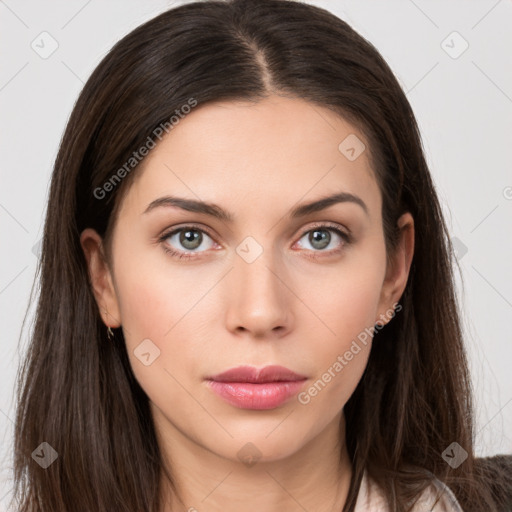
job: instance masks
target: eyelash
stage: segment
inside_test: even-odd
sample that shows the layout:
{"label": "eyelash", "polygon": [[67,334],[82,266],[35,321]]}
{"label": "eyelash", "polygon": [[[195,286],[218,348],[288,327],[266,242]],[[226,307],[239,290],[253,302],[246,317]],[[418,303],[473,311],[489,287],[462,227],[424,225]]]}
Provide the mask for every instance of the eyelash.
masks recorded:
{"label": "eyelash", "polygon": [[[209,231],[194,225],[185,225],[173,230],[166,232],[159,237],[157,241],[161,243],[165,252],[178,259],[193,259],[199,257],[193,252],[182,252],[174,250],[164,243],[171,236],[182,231],[191,230],[198,231],[207,234],[210,238],[214,238]],[[335,225],[327,223],[315,225],[306,230],[300,235],[299,240],[312,231],[318,230],[323,231],[330,231],[334,232],[342,238],[343,242],[339,248],[328,251],[325,252],[331,256],[342,252],[344,247],[352,243],[352,236],[345,232]],[[325,251],[311,251],[314,253],[307,256],[312,259],[317,260],[326,256],[318,254]]]}

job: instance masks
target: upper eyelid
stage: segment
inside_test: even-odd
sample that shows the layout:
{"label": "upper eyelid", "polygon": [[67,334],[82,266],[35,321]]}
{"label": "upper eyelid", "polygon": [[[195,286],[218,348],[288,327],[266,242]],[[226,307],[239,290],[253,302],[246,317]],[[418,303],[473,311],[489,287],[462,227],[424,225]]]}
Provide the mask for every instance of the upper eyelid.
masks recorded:
{"label": "upper eyelid", "polygon": [[164,230],[158,239],[165,239],[181,231],[188,229],[192,229],[206,233],[210,238],[214,239],[214,236],[209,230],[202,226],[191,224],[186,224],[186,225],[170,228],[168,230]]}
{"label": "upper eyelid", "polygon": [[333,230],[338,230],[350,237],[351,233],[349,229],[337,223],[332,222],[328,221],[317,221],[311,227],[306,228],[302,231],[301,238],[305,234],[315,229],[319,229],[320,228],[328,230],[332,229]]}

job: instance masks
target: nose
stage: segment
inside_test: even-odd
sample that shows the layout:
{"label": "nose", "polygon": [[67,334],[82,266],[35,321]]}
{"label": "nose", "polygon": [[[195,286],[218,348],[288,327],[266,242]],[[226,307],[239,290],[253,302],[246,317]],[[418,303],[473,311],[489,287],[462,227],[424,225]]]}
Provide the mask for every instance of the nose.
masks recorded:
{"label": "nose", "polygon": [[277,261],[272,258],[272,250],[263,252],[255,261],[249,263],[239,256],[235,258],[234,267],[225,280],[226,326],[229,331],[238,334],[247,333],[256,338],[281,337],[293,329],[294,315],[293,316],[294,298],[293,294],[287,286],[287,280],[283,266],[276,266]]}

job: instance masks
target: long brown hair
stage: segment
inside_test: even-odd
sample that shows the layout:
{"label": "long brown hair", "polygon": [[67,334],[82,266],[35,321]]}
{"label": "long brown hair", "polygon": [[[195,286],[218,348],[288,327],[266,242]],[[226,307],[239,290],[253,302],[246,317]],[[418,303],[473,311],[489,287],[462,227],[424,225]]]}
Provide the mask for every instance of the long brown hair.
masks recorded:
{"label": "long brown hair", "polygon": [[[286,0],[208,0],[175,7],[136,28],[113,47],[89,78],[76,103],[63,136],[53,171],[39,267],[40,289],[34,326],[26,357],[19,370],[15,439],[15,495],[19,511],[114,511],[147,512],[160,510],[160,477],[163,466],[146,395],[132,374],[121,329],[116,329],[113,342],[109,342],[91,288],[79,236],[86,227],[94,228],[108,243],[122,196],[137,173],[136,165],[126,171],[117,185],[106,188],[105,184],[161,126],[192,98],[200,105],[221,100],[259,100],[273,93],[294,96],[331,109],[358,127],[369,140],[372,163],[383,198],[382,213],[388,258],[397,241],[396,220],[407,210],[415,220],[415,254],[398,316],[376,334],[366,371],[345,408],[347,445],[354,469],[345,512],[353,511],[364,469],[382,487],[393,510],[403,511],[434,476],[450,486],[465,510],[496,511],[495,496],[475,462],[473,410],[468,369],[454,289],[452,247],[422,148],[419,131],[412,109],[391,70],[375,48],[338,17],[321,8]],[[441,455],[455,441],[468,453],[467,459],[454,470]],[[45,441],[59,454],[45,470],[31,454]]]}

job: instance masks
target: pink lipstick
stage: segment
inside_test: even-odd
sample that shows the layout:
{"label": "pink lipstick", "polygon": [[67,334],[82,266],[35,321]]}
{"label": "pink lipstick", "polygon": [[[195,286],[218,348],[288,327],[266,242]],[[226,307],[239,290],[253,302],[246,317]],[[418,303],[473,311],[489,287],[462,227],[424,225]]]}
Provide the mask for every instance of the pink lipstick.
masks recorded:
{"label": "pink lipstick", "polygon": [[249,366],[240,366],[211,377],[207,378],[209,388],[233,406],[246,409],[266,410],[275,408],[284,403],[299,391],[307,377],[296,373],[282,366],[272,365],[259,369]]}

